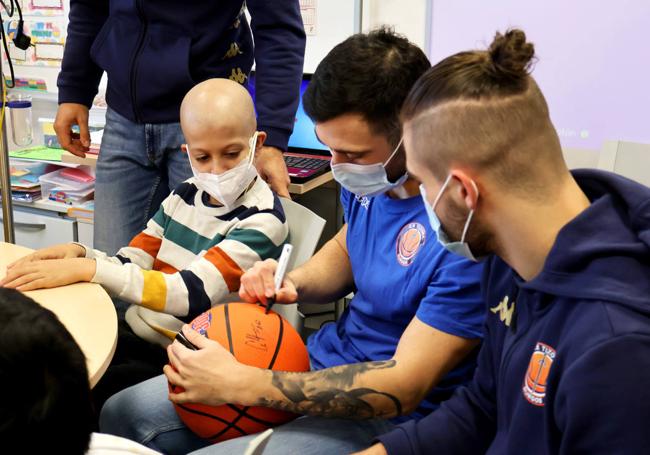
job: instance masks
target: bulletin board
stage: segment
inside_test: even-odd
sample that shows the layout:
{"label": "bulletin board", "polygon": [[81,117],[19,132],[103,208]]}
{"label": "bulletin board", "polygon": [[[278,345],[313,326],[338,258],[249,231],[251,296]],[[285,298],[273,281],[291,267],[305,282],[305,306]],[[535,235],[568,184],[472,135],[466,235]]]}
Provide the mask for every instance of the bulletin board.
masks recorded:
{"label": "bulletin board", "polygon": [[[15,33],[18,22],[18,15],[16,11],[13,17],[9,19],[3,10],[4,26],[8,41],[9,52],[13,62],[17,88],[34,90],[40,92],[57,93],[56,81],[61,65],[66,37],[69,7],[69,0],[18,0],[22,8],[24,20],[24,32],[31,37],[32,45],[26,50],[18,49],[11,41]],[[3,51],[3,71],[6,78],[10,76],[8,64]]]}

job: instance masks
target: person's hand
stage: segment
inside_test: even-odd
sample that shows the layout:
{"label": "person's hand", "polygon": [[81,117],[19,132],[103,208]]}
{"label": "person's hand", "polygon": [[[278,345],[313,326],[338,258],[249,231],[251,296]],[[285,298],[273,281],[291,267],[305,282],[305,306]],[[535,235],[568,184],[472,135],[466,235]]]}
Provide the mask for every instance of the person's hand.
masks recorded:
{"label": "person's hand", "polygon": [[289,304],[297,302],[298,294],[295,283],[286,275],[279,290],[275,291],[274,275],[278,265],[277,261],[270,259],[260,262],[256,262],[253,267],[244,273],[240,280],[239,296],[243,301],[251,303],[261,303],[266,305],[269,298],[275,297],[275,303]]}
{"label": "person's hand", "polygon": [[9,264],[6,268],[9,270],[17,266],[23,265],[29,262],[43,260],[60,259],[84,257],[86,252],[84,247],[80,245],[72,243],[68,243],[66,244],[61,244],[52,246],[37,250],[32,253],[17,260]]}
{"label": "person's hand", "polygon": [[[54,124],[54,128],[59,142],[62,148],[77,156],[84,157],[90,146],[90,137],[88,124],[89,110],[85,105],[74,103],[61,103],[58,108]],[[72,125],[79,125],[80,133],[72,133]]]}
{"label": "person's hand", "polygon": [[80,258],[69,258],[65,259],[59,259],[35,261],[27,262],[13,267],[7,271],[7,275],[0,281],[0,287],[14,288],[19,291],[27,291],[45,288],[51,288],[83,281],[91,281],[96,269],[96,263],[94,259]]}
{"label": "person's hand", "polygon": [[166,364],[163,370],[170,384],[183,388],[183,392],[169,394],[169,400],[176,404],[189,403],[198,403],[215,406],[227,403],[240,403],[244,372],[247,367],[237,362],[234,356],[217,342],[206,338],[186,325],[182,329],[183,334],[198,350],[190,350],[177,341],[168,346],[167,350],[171,366]]}
{"label": "person's hand", "polygon": [[378,443],[365,450],[351,454],[354,455],[388,455],[386,450],[384,446],[380,443]]}
{"label": "person's hand", "polygon": [[275,147],[263,146],[256,153],[255,165],[259,174],[280,197],[290,198],[289,189],[290,179],[284,159],[283,152]]}

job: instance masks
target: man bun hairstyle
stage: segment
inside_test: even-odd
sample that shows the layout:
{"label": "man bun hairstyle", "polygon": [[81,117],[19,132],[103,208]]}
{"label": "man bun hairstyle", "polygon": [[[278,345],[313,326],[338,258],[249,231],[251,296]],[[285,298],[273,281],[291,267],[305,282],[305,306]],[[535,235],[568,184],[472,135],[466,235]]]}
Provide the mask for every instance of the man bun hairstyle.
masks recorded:
{"label": "man bun hairstyle", "polygon": [[531,71],[534,61],[535,49],[533,44],[526,41],[526,35],[522,30],[508,30],[505,34],[497,32],[493,41],[488,50],[489,59],[486,59],[486,72],[491,73],[494,78],[501,81],[514,84],[518,82],[524,82]]}
{"label": "man bun hairstyle", "polygon": [[461,52],[441,60],[429,70],[417,81],[403,105],[401,120],[411,131],[412,147],[418,151],[418,162],[426,165],[437,178],[444,178],[453,163],[469,166],[483,173],[489,173],[512,188],[524,190],[522,194],[536,193],[540,198],[548,193],[547,175],[566,170],[557,134],[551,122],[547,104],[537,84],[530,74],[535,62],[535,48],[522,30],[512,29],[503,34],[497,32],[488,49]]}

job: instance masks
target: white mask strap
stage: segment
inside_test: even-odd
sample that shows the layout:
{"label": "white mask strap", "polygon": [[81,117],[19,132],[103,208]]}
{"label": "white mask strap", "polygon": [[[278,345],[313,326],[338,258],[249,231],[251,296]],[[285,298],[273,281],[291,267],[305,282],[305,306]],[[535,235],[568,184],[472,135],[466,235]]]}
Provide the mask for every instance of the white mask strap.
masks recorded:
{"label": "white mask strap", "polygon": [[402,144],[403,140],[403,137],[402,137],[392,153],[389,157],[383,164],[384,167],[390,162],[397,152]]}
{"label": "white mask strap", "polygon": [[[461,238],[460,242],[464,242],[467,232],[474,214],[474,209],[472,209],[469,214],[467,220],[465,224]],[[473,180],[470,181],[473,186],[477,195],[477,199],[478,201],[479,191],[477,186]]]}

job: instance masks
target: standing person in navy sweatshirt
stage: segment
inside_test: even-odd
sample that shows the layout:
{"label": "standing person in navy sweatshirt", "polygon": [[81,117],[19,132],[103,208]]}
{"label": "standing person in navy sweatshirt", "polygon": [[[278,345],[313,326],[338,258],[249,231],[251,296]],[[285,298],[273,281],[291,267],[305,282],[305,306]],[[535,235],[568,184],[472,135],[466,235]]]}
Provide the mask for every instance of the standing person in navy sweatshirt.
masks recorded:
{"label": "standing person in navy sweatshirt", "polygon": [[[168,0],[71,0],[68,32],[62,67],[58,80],[59,104],[55,127],[61,145],[75,155],[84,156],[89,146],[88,113],[104,70],[108,76],[106,125],[97,167],[94,247],[113,254],[143,228],[172,189],[192,175],[188,160],[179,147],[185,142],[178,122],[180,104],[186,93],[197,83],[214,77],[229,78],[245,85],[254,60],[258,76],[256,82],[258,125],[268,136],[265,145],[258,153],[256,165],[260,174],[280,196],[288,196],[289,179],[282,155],[292,131],[299,99],[299,88],[303,66],[305,38],[298,0],[235,0],[184,2]],[[244,12],[244,5],[251,12],[250,28]],[[72,134],[71,127],[77,124],[81,134]]]}
{"label": "standing person in navy sweatshirt", "polygon": [[488,262],[483,279],[484,295],[489,306],[485,337],[473,382],[420,422],[409,422],[384,435],[367,453],[414,454],[550,454],[627,454],[650,453],[650,189],[620,176],[594,169],[568,172],[544,97],[529,72],[534,50],[522,31],[513,30],[503,35],[497,34],[488,51],[462,52],[439,62],[416,83],[404,105],[403,116],[408,170],[423,183],[423,197],[440,242],[457,252],[478,257],[494,253]]}

